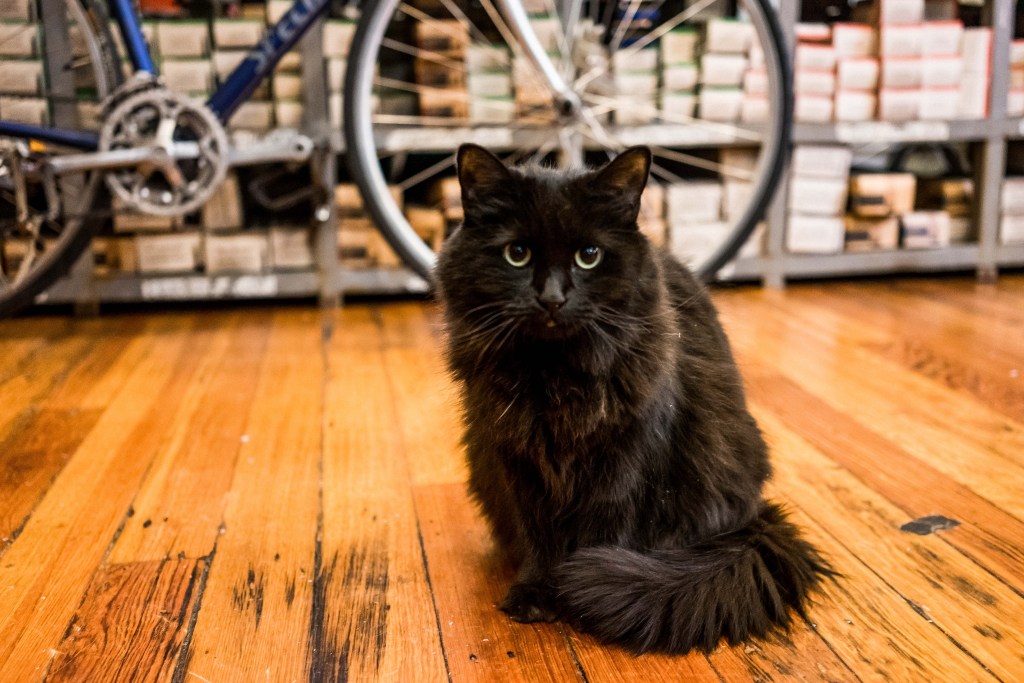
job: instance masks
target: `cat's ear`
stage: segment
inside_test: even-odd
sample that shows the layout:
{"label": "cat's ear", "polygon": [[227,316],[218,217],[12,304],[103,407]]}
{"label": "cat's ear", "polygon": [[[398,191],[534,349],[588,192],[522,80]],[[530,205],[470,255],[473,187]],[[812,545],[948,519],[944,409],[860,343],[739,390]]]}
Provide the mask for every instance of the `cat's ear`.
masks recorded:
{"label": "cat's ear", "polygon": [[472,204],[483,197],[493,196],[509,186],[512,180],[511,173],[501,160],[479,145],[471,144],[463,144],[457,151],[456,160],[463,201],[463,205]]}
{"label": "cat's ear", "polygon": [[592,182],[592,188],[609,199],[615,199],[618,204],[635,218],[639,211],[640,197],[647,183],[652,157],[650,149],[644,146],[635,146],[627,149],[598,171]]}

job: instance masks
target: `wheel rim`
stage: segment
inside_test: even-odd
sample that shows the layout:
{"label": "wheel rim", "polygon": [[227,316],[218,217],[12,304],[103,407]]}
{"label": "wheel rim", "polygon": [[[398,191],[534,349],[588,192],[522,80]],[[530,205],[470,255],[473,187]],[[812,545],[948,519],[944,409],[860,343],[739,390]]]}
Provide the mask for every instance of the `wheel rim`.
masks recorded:
{"label": "wheel rim", "polygon": [[[370,104],[375,86],[393,89],[417,87],[414,83],[397,83],[374,75],[383,48],[403,52],[417,49],[413,46],[385,45],[387,30],[397,12],[409,13],[409,8],[400,0],[380,0],[369,7],[361,20],[348,65],[344,117],[347,156],[353,178],[362,192],[367,210],[403,260],[421,275],[429,279],[436,255],[423,241],[418,239],[399,207],[391,198],[386,177],[380,163],[380,153],[393,151],[386,148],[388,138],[375,123]],[[740,4],[750,16],[757,42],[762,46],[768,80],[768,122],[759,127],[759,152],[749,201],[726,238],[701,263],[691,265],[703,278],[710,279],[731,259],[753,231],[773,194],[788,152],[791,99],[787,59],[781,48],[781,36],[774,14],[757,0],[741,0]],[[684,151],[693,145],[677,144],[644,134],[652,132],[626,126],[616,130],[609,147],[623,148],[632,144],[649,144],[657,157],[653,176],[671,180],[675,174],[657,164],[658,158],[676,162],[700,164],[700,158]],[[660,113],[657,127],[666,128],[665,123],[687,124],[701,130],[708,139],[735,143],[743,140],[750,127],[683,117],[667,117],[667,113]],[[451,150],[462,142],[478,142],[488,147],[487,128],[478,126],[458,129],[459,139],[451,139],[447,146]],[[591,114],[607,104],[595,96],[583,94],[585,107]],[[572,140],[558,132],[558,145],[564,156],[573,157]],[[550,136],[552,130],[539,128],[534,133]],[[628,11],[634,11],[640,3],[631,1]],[[660,26],[678,19],[685,11],[677,14]],[[585,145],[594,147],[596,132]],[[715,0],[704,0],[698,7],[714,4]],[[517,138],[525,140],[524,131],[517,131]],[[624,50],[641,49],[634,44]],[[441,140],[443,128],[434,136]],[[377,116],[378,123],[388,117]]]}

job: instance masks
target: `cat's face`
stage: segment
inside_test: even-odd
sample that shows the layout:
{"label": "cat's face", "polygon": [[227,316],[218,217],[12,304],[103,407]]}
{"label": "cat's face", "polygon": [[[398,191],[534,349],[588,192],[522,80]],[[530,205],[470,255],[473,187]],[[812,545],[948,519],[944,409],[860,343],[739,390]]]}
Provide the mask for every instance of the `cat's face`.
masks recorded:
{"label": "cat's face", "polygon": [[465,217],[464,224],[448,241],[439,260],[438,278],[450,319],[470,325],[543,339],[561,339],[587,332],[597,334],[637,315],[636,309],[643,299],[640,283],[651,279],[652,261],[649,245],[636,226],[640,195],[646,182],[651,153],[643,148],[629,149],[600,170],[565,172],[542,168],[508,169],[493,155],[478,146],[465,146],[459,150],[458,163]]}

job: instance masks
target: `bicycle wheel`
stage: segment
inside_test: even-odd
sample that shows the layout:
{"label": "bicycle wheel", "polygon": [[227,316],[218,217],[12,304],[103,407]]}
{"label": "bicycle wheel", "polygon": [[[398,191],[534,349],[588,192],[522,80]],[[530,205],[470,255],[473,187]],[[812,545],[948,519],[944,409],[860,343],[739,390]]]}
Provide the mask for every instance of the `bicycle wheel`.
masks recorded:
{"label": "bicycle wheel", "polygon": [[[9,315],[31,304],[39,294],[66,273],[89,244],[95,227],[90,215],[101,184],[99,174],[69,174],[55,180],[33,172],[45,168],[45,158],[65,152],[61,147],[22,140],[8,140],[6,153],[0,163],[0,316]],[[47,42],[44,57],[48,64],[56,62],[73,81],[77,94],[65,98],[47,94],[46,107],[55,117],[77,119],[76,129],[99,131],[98,113],[101,101],[125,79],[113,40],[107,11],[99,0],[67,0],[65,7],[71,50],[65,50]]]}
{"label": "bicycle wheel", "polygon": [[[445,194],[424,189],[443,175],[454,175],[452,151],[464,142],[475,142],[505,155],[507,161],[540,160],[563,164],[600,164],[625,147],[642,144],[653,150],[652,184],[667,185],[668,204],[654,204],[653,213],[668,213],[661,223],[672,222],[667,242],[703,279],[710,279],[733,258],[753,232],[775,190],[788,152],[792,102],[790,72],[777,19],[767,0],[523,0],[538,38],[580,104],[574,112],[563,111],[517,39],[514,28],[495,6],[502,0],[369,0],[360,19],[347,65],[343,127],[350,173],[362,194],[366,210],[407,265],[429,280],[436,256],[407,220],[390,183],[403,191],[407,203]],[[696,194],[707,215],[693,215],[687,205]],[[717,182],[720,187],[710,201],[704,191]]]}

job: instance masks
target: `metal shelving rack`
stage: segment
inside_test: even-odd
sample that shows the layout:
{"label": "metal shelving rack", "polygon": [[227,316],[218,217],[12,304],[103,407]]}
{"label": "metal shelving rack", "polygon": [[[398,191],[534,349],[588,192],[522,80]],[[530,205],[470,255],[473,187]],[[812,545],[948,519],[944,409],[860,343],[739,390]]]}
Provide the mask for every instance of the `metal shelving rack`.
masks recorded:
{"label": "metal shelving rack", "polygon": [[[828,124],[795,124],[793,130],[793,144],[893,144],[926,142],[973,143],[979,146],[975,171],[975,220],[978,242],[930,250],[905,250],[827,255],[800,255],[786,253],[784,246],[789,178],[784,176],[767,217],[768,227],[767,252],[764,256],[735,263],[724,275],[734,279],[756,279],[771,287],[782,287],[787,279],[913,272],[929,272],[974,270],[981,281],[992,281],[1001,267],[1024,266],[1024,245],[1001,245],[998,240],[1001,190],[1005,176],[1007,140],[1024,137],[1024,119],[1007,117],[1010,43],[1013,37],[1015,2],[1011,0],[989,0],[986,4],[986,24],[993,29],[992,59],[988,118],[982,120],[889,122],[878,121]],[[799,0],[779,0],[779,12],[790,55],[795,43],[793,27],[799,19]]]}
{"label": "metal shelving rack", "polygon": [[[725,280],[759,281],[770,287],[782,287],[788,279],[910,272],[975,271],[981,280],[993,280],[1001,267],[1024,265],[1024,245],[1003,245],[998,242],[1000,195],[1005,173],[1007,140],[1024,138],[1024,119],[1006,117],[1006,97],[1009,81],[1009,49],[1012,38],[1015,4],[1012,0],[988,0],[986,21],[993,29],[992,72],[988,118],[984,120],[798,124],[793,129],[793,144],[894,144],[914,142],[969,142],[980,146],[975,181],[977,242],[930,250],[905,250],[825,255],[791,255],[784,250],[789,175],[784,176],[767,216],[768,229],[763,256],[736,260],[720,273]],[[316,297],[332,303],[342,294],[421,294],[429,289],[423,279],[405,269],[351,270],[340,268],[336,251],[337,217],[331,203],[329,211],[314,228],[316,268],[311,270],[229,275],[122,275],[94,278],[89,254],[62,280],[41,297],[41,301],[71,303],[87,309],[105,302],[302,297]],[[323,188],[333,188],[337,175],[337,159],[344,151],[340,131],[330,129],[321,46],[321,31],[318,25],[302,42],[306,132],[324,144],[314,162]],[[648,126],[630,131],[630,144],[668,142],[696,147],[725,146],[743,142],[728,133],[667,126]],[[448,152],[450,147],[439,143],[435,130],[401,129],[380,131],[385,146],[412,152]],[[468,140],[499,149],[529,143],[528,132],[494,128],[468,128],[453,133],[451,146]],[[794,46],[794,27],[799,18],[799,0],[779,0],[778,11],[790,55]],[[59,4],[59,0],[42,0],[44,31],[67,37],[59,12],[45,11],[48,5]]]}

